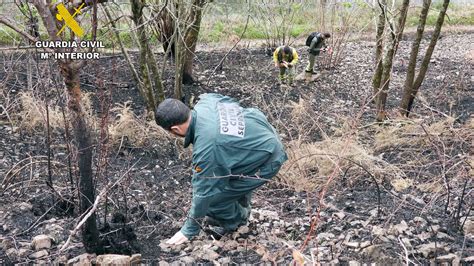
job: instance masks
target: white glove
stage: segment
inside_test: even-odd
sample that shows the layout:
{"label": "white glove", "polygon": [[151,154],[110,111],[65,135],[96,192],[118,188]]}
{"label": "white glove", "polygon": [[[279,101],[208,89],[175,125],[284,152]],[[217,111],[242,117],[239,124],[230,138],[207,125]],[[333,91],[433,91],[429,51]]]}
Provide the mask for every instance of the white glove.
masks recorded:
{"label": "white glove", "polygon": [[178,245],[186,242],[190,240],[185,236],[185,235],[180,232],[182,231],[178,231],[173,237],[166,241],[166,244],[173,245]]}

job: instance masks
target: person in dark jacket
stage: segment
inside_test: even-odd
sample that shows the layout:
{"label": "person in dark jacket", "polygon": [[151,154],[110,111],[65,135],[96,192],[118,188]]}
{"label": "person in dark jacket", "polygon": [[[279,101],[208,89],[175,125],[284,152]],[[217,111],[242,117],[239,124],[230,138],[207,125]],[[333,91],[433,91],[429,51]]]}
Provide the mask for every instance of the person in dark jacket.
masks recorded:
{"label": "person in dark jacket", "polygon": [[177,99],[167,99],[158,106],[155,113],[155,117],[157,124],[177,136],[184,137],[184,147],[193,144],[192,166],[193,170],[192,185],[193,191],[191,208],[186,221],[180,230],[170,239],[165,243],[170,244],[180,244],[189,240],[200,232],[202,222],[205,217],[209,218],[220,227],[220,234],[236,230],[239,226],[246,223],[250,213],[250,201],[252,192],[277,174],[281,166],[287,159],[287,155],[276,131],[269,123],[263,113],[256,108],[241,108],[237,101],[229,97],[216,94],[202,94],[193,111]]}
{"label": "person in dark jacket", "polygon": [[308,73],[314,74],[313,68],[315,63],[315,58],[319,55],[321,51],[325,51],[327,47],[325,40],[331,37],[330,33],[323,33],[313,32],[309,37],[307,40],[307,44],[309,47],[308,51],[309,53],[309,62],[307,67],[304,71]]}

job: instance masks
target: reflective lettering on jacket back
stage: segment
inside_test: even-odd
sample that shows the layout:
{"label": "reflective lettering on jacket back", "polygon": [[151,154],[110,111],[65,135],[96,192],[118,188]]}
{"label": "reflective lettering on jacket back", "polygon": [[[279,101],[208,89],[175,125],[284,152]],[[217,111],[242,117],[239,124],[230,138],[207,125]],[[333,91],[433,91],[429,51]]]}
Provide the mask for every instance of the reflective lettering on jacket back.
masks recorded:
{"label": "reflective lettering on jacket back", "polygon": [[230,135],[243,138],[245,133],[245,123],[243,111],[242,107],[235,103],[218,103],[217,107],[218,107],[219,118],[220,126],[220,134]]}

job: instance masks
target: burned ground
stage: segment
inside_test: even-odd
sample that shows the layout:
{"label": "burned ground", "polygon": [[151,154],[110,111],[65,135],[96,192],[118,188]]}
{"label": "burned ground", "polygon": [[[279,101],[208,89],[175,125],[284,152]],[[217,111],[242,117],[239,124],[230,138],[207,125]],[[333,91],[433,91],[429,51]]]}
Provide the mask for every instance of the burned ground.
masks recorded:
{"label": "burned ground", "polygon": [[[82,89],[88,93],[90,120],[97,119],[93,123],[95,143],[101,143],[100,129],[109,127],[110,135],[105,145],[97,145],[94,164],[98,192],[108,182],[123,177],[123,181],[108,194],[107,209],[103,204],[98,213],[102,239],[108,253],[142,254],[143,262],[228,263],[255,263],[266,261],[288,264],[292,259],[325,262],[369,262],[399,264],[411,262],[424,264],[436,258],[440,261],[473,260],[474,236],[472,167],[474,72],[472,33],[446,34],[440,39],[410,120],[399,117],[397,107],[400,101],[409,52],[410,41],[401,42],[393,73],[388,100],[389,120],[382,125],[375,124],[375,107],[371,102],[374,41],[349,42],[345,50],[346,56],[336,68],[319,71],[321,76],[310,84],[298,79],[293,86],[277,85],[277,72],[264,49],[240,47],[229,54],[221,69],[214,70],[227,51],[198,51],[195,72],[198,82],[185,88],[187,99],[196,101],[199,93],[214,92],[236,97],[244,106],[255,106],[261,109],[277,129],[288,148],[290,159],[278,177],[255,193],[251,221],[232,235],[214,241],[204,231],[194,242],[174,248],[163,245],[163,240],[172,236],[180,227],[186,216],[191,197],[189,164],[191,152],[182,148],[181,143],[146,121],[142,102],[122,55],[104,54],[102,59],[88,64],[81,75]],[[78,237],[62,255],[57,252],[77,222],[77,192],[71,189],[77,182],[77,168],[68,168],[69,158],[74,162],[75,147],[66,145],[68,137],[63,126],[53,127],[51,144],[54,193],[44,184],[48,174],[46,132],[40,121],[37,125],[23,112],[25,104],[18,99],[28,86],[26,55],[4,54],[2,60],[3,100],[10,116],[1,116],[0,203],[0,263],[43,261],[63,262],[85,252]],[[64,103],[63,90],[54,65],[42,61],[31,65],[35,70],[33,94],[38,99],[49,99],[50,109],[60,114]],[[48,256],[37,259],[32,257],[31,239],[41,233],[55,238]],[[173,82],[170,66],[165,69],[164,85],[170,92]],[[302,72],[306,63],[306,47],[297,48],[302,58],[296,72]],[[41,105],[33,115],[44,116]],[[124,128],[132,131],[120,134]]]}

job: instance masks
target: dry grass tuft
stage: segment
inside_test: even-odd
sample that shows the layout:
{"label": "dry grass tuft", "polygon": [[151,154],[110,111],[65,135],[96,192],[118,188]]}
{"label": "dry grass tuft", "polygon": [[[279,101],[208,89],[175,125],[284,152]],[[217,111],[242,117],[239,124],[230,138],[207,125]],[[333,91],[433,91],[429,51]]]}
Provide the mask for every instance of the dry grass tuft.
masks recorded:
{"label": "dry grass tuft", "polygon": [[[347,168],[356,163],[367,169],[375,176],[383,172],[389,171],[396,174],[396,168],[385,164],[377,157],[371,155],[372,152],[361,145],[352,140],[348,140],[341,138],[337,139],[328,139],[320,142],[306,143],[292,142],[288,145],[287,150],[289,160],[285,163],[279,176],[280,181],[294,188],[299,191],[304,190],[312,190],[326,183],[327,179],[336,171],[336,175],[342,174]],[[335,153],[343,151],[345,152],[342,154]]]}
{"label": "dry grass tuft", "polygon": [[381,151],[392,147],[396,147],[401,145],[408,146],[419,146],[423,147],[427,145],[429,137],[435,137],[450,133],[455,119],[451,117],[445,119],[429,125],[423,125],[422,120],[401,120],[397,121],[391,126],[385,127],[378,132],[375,137],[375,151]]}
{"label": "dry grass tuft", "polygon": [[[18,120],[20,120],[19,126],[24,129],[30,132],[46,128],[47,119],[46,112],[46,108],[45,103],[28,91],[29,92],[21,92],[19,95],[21,110],[18,114]],[[56,129],[64,127],[64,120],[59,106],[49,106],[49,124],[52,129]]]}
{"label": "dry grass tuft", "polygon": [[144,118],[137,117],[132,111],[130,102],[126,102],[123,104],[118,104],[110,110],[115,114],[115,119],[109,127],[109,132],[112,142],[115,144],[121,143],[126,138],[127,143],[136,146],[143,146],[159,140],[163,140],[167,139],[167,133],[153,121],[148,121]]}

